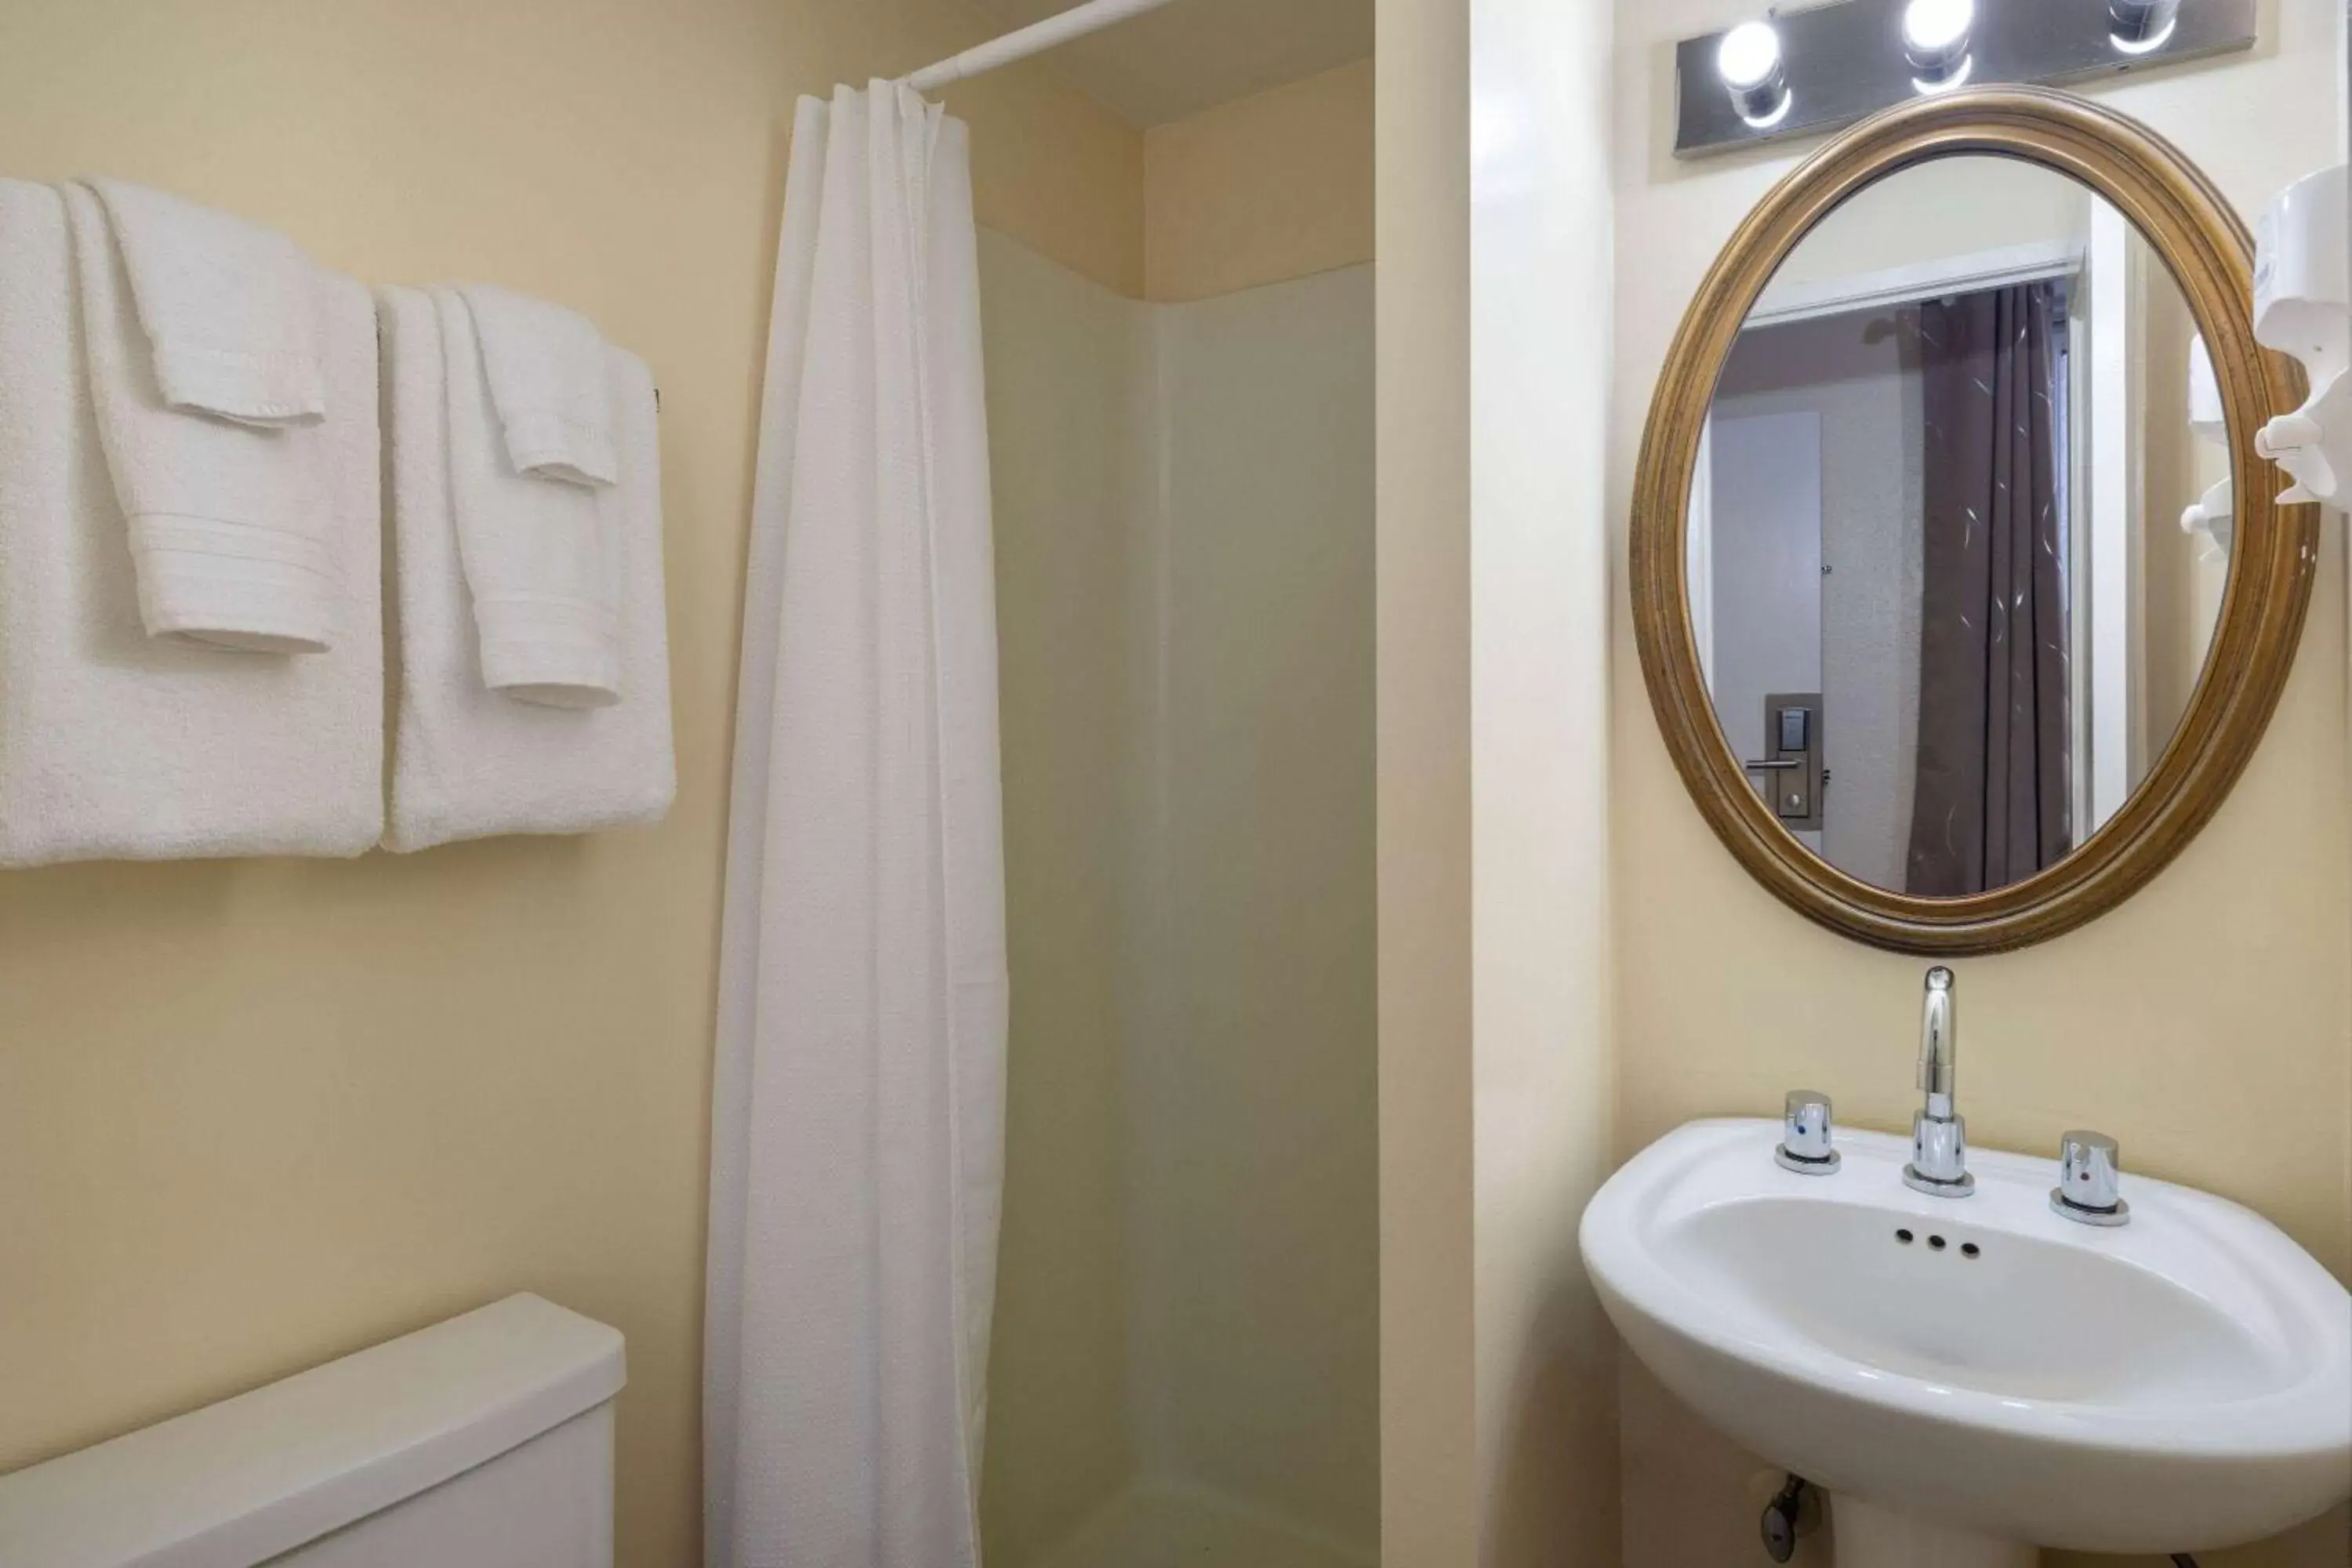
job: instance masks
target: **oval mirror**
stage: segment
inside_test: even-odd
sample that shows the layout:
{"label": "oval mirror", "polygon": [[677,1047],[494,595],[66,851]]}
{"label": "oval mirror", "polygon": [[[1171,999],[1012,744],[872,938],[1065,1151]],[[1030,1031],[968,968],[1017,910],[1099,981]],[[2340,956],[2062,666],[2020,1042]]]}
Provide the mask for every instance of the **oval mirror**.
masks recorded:
{"label": "oval mirror", "polygon": [[1686,317],[1653,409],[1633,531],[1637,634],[1662,727],[1692,794],[1731,849],[1784,900],[1847,933],[1909,952],[1982,952],[2041,939],[2089,919],[2153,875],[2218,805],[2275,705],[2308,599],[2313,511],[2270,502],[2284,482],[2252,452],[2252,432],[2294,401],[2288,367],[2254,345],[2248,316],[2249,244],[2227,206],[2179,156],[2140,127],[2069,97],[2030,89],[1990,89],[1916,103],[1860,125],[1789,176],[1734,237]]}

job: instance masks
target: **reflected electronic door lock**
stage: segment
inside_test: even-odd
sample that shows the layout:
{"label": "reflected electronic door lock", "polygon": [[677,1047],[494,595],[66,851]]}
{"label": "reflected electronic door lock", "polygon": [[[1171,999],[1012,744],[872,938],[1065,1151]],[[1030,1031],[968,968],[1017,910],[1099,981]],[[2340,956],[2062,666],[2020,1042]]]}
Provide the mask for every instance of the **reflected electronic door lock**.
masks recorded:
{"label": "reflected electronic door lock", "polygon": [[1743,762],[1742,768],[1769,777],[1759,781],[1759,792],[1783,825],[1796,831],[1822,828],[1822,797],[1828,775],[1823,766],[1819,693],[1771,694],[1765,699],[1764,733],[1769,756]]}

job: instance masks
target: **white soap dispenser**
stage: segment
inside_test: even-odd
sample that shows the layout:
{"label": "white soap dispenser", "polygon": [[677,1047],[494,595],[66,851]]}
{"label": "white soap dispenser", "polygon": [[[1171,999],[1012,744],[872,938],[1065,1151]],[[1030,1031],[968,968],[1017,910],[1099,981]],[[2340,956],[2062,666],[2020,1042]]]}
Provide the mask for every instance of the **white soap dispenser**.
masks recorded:
{"label": "white soap dispenser", "polygon": [[2288,502],[2336,500],[2341,479],[2352,479],[2352,386],[2347,386],[2347,349],[2352,349],[2352,264],[2347,264],[2347,168],[2340,164],[2305,177],[2284,190],[2258,221],[2253,311],[2255,335],[2262,343],[2301,360],[2307,374],[2311,395],[2300,409],[2275,416],[2255,437],[2255,448],[2296,481],[2280,499]]}

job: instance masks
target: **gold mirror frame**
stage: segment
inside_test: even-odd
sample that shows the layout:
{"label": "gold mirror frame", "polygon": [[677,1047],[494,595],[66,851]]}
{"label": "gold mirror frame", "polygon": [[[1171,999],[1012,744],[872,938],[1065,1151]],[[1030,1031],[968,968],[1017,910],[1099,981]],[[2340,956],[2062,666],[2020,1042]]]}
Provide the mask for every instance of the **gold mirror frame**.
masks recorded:
{"label": "gold mirror frame", "polygon": [[[1920,954],[1976,954],[2025,946],[2076,928],[2120,903],[2166,866],[2216,812],[2258,743],[2288,677],[2310,599],[2318,534],[2317,508],[2274,503],[2285,479],[2253,451],[2253,433],[2302,398],[2299,367],[2257,345],[2251,320],[2252,243],[2233,208],[2193,163],[2144,125],[2072,95],[2030,88],[1985,88],[1918,100],[1854,125],[1782,179],[1732,235],[1685,314],[1656,387],[1642,446],[1631,517],[1630,574],[1636,640],[1651,700],[1667,747],[1696,805],[1734,857],[1775,895],[1818,923],[1875,946]],[[2207,343],[2227,414],[2238,520],[2225,594],[2203,670],[2171,740],[2120,810],[2058,864],[1998,889],[1956,898],[1928,898],[1883,889],[1847,875],[1805,847],[1765,806],[1724,738],[1696,657],[1686,584],[1687,517],[1695,464],[1719,372],[1756,300],[1794,246],[1832,209],[1866,185],[1924,162],[1969,153],[2015,157],[2081,181],[2128,218],[2168,266]]]}

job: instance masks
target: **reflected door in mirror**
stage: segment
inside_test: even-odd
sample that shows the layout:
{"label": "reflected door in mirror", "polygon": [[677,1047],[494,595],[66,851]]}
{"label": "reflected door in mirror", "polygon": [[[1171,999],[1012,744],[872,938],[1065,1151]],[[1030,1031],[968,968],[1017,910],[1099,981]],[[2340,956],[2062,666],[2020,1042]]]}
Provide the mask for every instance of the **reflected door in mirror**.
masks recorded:
{"label": "reflected door in mirror", "polygon": [[[2228,573],[2227,530],[2184,532],[2183,513],[2228,475],[2226,432],[2192,420],[2193,323],[2172,278],[2131,226],[2090,190],[2051,170],[2008,158],[1969,155],[1920,163],[1864,188],[1823,220],[1782,262],[1723,364],[1702,446],[1685,542],[1695,637],[1725,743],[1747,763],[1758,792],[1814,855],[1872,886],[1930,898],[1969,895],[2014,883],[2056,863],[2119,808],[2168,740],[2197,682]],[[1821,794],[1801,826],[1781,813],[1766,698],[1818,692]]]}

